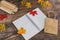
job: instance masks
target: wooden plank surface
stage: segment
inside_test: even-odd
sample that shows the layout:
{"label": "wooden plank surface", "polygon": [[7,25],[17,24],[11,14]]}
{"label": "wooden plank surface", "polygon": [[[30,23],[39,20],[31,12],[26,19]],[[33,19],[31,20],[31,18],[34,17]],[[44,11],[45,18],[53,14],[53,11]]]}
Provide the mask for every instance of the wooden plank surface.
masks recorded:
{"label": "wooden plank surface", "polygon": [[[17,34],[17,30],[13,24],[12,23],[13,21],[27,13],[28,11],[38,7],[43,11],[46,16],[47,14],[47,12],[50,11],[56,11],[57,15],[58,13],[57,19],[59,20],[58,31],[58,35],[55,35],[44,33],[44,30],[39,33],[29,40],[60,40],[60,0],[50,0],[50,1],[52,4],[52,6],[47,8],[41,8],[41,7],[39,4],[38,5],[36,0],[32,0],[31,2],[33,6],[31,9],[28,9],[24,6],[23,6],[15,0],[11,1],[13,0],[7,0],[10,2],[17,5],[19,9],[17,13],[13,15],[9,15],[7,12],[8,15],[8,18],[7,18],[2,21],[0,21],[0,23],[5,23],[6,25],[6,32],[0,33],[0,40],[24,40],[24,38],[20,35]],[[0,14],[5,13],[7,13],[5,12],[1,10],[0,9]],[[51,16],[52,18],[52,15]],[[53,30],[53,29],[52,28],[52,30]]]}

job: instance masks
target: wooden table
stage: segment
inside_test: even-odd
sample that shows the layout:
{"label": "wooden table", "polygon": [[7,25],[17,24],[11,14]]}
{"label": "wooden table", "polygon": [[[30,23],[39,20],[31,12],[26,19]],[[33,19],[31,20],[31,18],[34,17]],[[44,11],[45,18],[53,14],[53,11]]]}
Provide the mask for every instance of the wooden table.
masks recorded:
{"label": "wooden table", "polygon": [[[38,7],[43,11],[46,16],[47,14],[47,12],[50,11],[56,11],[57,15],[58,14],[57,18],[59,21],[58,31],[58,35],[55,35],[44,33],[44,30],[39,33],[30,39],[31,40],[60,40],[60,1],[58,0],[50,0],[50,1],[52,4],[52,6],[47,8],[41,8],[41,7],[37,2],[36,0],[32,0],[31,2],[33,6],[31,9],[27,9],[26,7],[21,5],[20,3],[16,2],[16,0],[11,1],[13,0],[11,0],[7,0],[10,2],[17,5],[19,9],[17,13],[13,15],[9,15],[7,12],[8,16],[8,18],[7,18],[2,21],[0,21],[0,23],[2,23],[6,24],[6,31],[2,33],[0,33],[0,40],[24,40],[24,39],[21,35],[17,34],[17,30],[13,24],[12,23],[13,21],[24,15],[28,12],[30,11],[28,10],[32,10]],[[1,10],[0,9],[0,14],[3,13],[7,13]],[[52,18],[52,15],[51,16]],[[52,30],[53,30],[53,29],[52,28]]]}

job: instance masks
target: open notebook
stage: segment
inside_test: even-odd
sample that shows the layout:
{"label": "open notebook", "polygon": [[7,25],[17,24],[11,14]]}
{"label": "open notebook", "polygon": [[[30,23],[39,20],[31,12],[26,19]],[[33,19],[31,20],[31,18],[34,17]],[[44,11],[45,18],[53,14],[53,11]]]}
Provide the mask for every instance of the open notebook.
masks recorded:
{"label": "open notebook", "polygon": [[[22,26],[24,29],[26,29],[26,33],[25,34],[22,34],[23,37],[25,38],[25,40],[28,40],[33,37],[35,35],[44,29],[45,19],[46,19],[46,17],[43,13],[39,8],[34,9],[32,12],[30,12],[25,15],[22,17],[14,21],[13,22],[14,25],[15,25],[16,27],[19,30]],[[34,11],[36,11],[34,12]],[[35,13],[35,14],[34,14]]]}

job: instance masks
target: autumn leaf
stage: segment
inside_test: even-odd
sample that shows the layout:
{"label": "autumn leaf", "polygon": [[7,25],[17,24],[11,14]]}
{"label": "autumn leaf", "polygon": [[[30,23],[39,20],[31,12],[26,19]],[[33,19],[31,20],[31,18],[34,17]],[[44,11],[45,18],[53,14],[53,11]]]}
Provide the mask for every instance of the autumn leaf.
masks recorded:
{"label": "autumn leaf", "polygon": [[43,0],[39,0],[36,2],[41,3],[43,2]]}
{"label": "autumn leaf", "polygon": [[20,34],[25,34],[26,32],[26,28],[25,30],[22,26],[18,31],[17,33]]}
{"label": "autumn leaf", "polygon": [[26,2],[25,6],[28,8],[31,8],[32,6],[30,2]]}
{"label": "autumn leaf", "polygon": [[21,1],[21,4],[24,5],[25,5],[26,2],[25,1]]}
{"label": "autumn leaf", "polygon": [[51,3],[48,1],[45,2],[45,3],[47,7],[51,6]]}
{"label": "autumn leaf", "polygon": [[6,29],[5,28],[5,24],[0,24],[0,32],[4,32]]}

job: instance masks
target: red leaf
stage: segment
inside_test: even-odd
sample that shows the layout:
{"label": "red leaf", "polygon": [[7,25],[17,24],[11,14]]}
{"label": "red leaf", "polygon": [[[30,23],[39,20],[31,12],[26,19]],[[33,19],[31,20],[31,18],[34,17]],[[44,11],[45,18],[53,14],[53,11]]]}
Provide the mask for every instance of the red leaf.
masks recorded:
{"label": "red leaf", "polygon": [[30,14],[33,16],[37,15],[37,11],[30,11]]}
{"label": "red leaf", "polygon": [[0,14],[0,20],[2,20],[6,18],[7,18],[7,14]]}

